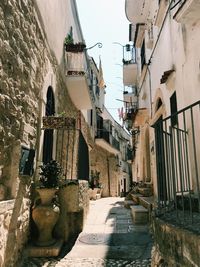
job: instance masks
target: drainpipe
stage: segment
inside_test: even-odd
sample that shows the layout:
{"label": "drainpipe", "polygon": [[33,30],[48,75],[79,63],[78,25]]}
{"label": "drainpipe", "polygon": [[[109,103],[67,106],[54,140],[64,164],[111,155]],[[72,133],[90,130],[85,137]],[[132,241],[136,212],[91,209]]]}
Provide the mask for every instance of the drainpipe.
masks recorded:
{"label": "drainpipe", "polygon": [[152,93],[151,78],[151,73],[149,68],[150,62],[149,62],[147,66],[147,68],[149,75],[149,89],[150,103],[150,118],[152,118]]}
{"label": "drainpipe", "polygon": [[110,181],[110,175],[109,162],[109,158],[107,155],[107,167],[108,181],[108,186],[109,196],[111,196],[111,192]]}

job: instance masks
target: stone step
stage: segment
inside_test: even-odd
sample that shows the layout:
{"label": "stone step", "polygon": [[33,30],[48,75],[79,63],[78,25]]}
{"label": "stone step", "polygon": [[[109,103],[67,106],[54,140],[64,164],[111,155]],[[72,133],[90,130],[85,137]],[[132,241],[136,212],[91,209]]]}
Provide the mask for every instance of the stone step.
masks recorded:
{"label": "stone step", "polygon": [[130,209],[130,206],[133,205],[134,206],[135,205],[139,205],[132,200],[124,200],[124,207],[128,209]]}
{"label": "stone step", "polygon": [[139,204],[139,197],[142,197],[142,195],[138,193],[134,193],[136,194],[131,194],[131,197],[133,201],[137,204]]}
{"label": "stone step", "polygon": [[143,196],[147,197],[152,196],[153,192],[153,191],[151,187],[142,187],[140,188],[139,186],[138,191],[142,196]]}
{"label": "stone step", "polygon": [[131,206],[131,213],[132,215],[133,223],[138,224],[147,224],[149,220],[149,214],[147,209],[140,205],[136,205],[138,206]]}
{"label": "stone step", "polygon": [[155,201],[153,196],[149,197],[139,197],[139,204],[147,209],[149,212],[152,211],[153,205],[154,205],[154,201]]}

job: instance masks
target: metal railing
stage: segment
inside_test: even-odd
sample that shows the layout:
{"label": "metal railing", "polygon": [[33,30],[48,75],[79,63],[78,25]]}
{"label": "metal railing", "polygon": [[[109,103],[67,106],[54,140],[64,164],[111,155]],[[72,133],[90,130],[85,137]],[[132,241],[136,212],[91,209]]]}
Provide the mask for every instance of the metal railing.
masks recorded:
{"label": "metal railing", "polygon": [[123,46],[123,60],[122,60],[124,64],[132,64],[136,63],[136,50],[134,46],[129,44],[125,44],[127,45]]}
{"label": "metal railing", "polygon": [[104,129],[99,129],[97,130],[97,134],[96,138],[101,138],[103,139],[108,143],[115,148],[115,149],[120,150],[120,145],[119,141],[116,140],[108,130]]}
{"label": "metal railing", "polygon": [[200,213],[200,143],[198,139],[200,131],[200,101],[199,101],[191,105],[164,119],[160,118],[154,125],[155,133],[156,155],[157,177],[157,191],[158,195],[157,210],[156,209],[158,215],[165,215],[169,216],[169,212],[173,215],[175,220],[180,224],[185,224],[189,222],[194,222],[194,213]]}

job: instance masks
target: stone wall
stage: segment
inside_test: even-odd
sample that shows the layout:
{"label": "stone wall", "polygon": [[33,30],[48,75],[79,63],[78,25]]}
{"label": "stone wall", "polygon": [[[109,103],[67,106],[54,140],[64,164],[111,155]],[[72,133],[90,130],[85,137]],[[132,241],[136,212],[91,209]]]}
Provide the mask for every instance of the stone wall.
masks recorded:
{"label": "stone wall", "polygon": [[199,266],[200,258],[200,236],[188,231],[165,222],[157,218],[153,218],[153,225],[154,241],[155,243],[153,252],[152,267],[160,266],[165,267],[163,266],[170,267],[178,267],[176,266],[185,267],[195,267]]}
{"label": "stone wall", "polygon": [[88,213],[89,209],[88,182],[83,180],[67,181],[67,185],[59,190],[60,212],[59,220],[55,228],[55,235],[59,238],[63,239],[65,243],[72,237],[78,235],[82,231],[86,217]]}
{"label": "stone wall", "polygon": [[100,183],[102,184],[103,188],[102,196],[104,197],[113,196],[118,196],[118,168],[117,166],[118,162],[115,156],[111,154],[110,154],[105,150],[104,150],[100,147],[95,145],[91,151],[90,152],[91,170],[100,172]]}
{"label": "stone wall", "polygon": [[27,241],[29,232],[30,204],[29,194],[27,193],[29,190],[30,181],[29,177],[22,177],[19,182],[19,186],[16,198],[12,200],[2,201],[0,203],[0,266],[3,267],[12,266],[16,266],[16,261],[20,260],[20,256],[24,247],[24,243]]}
{"label": "stone wall", "polygon": [[23,247],[27,240],[29,228],[29,210],[30,206],[29,193],[29,189],[30,177],[19,177],[19,163],[21,155],[21,145],[35,149],[37,132],[37,125],[39,114],[39,98],[45,72],[47,67],[47,57],[48,53],[44,44],[41,32],[38,26],[35,18],[33,1],[7,1],[0,2],[0,107],[0,183],[4,193],[1,195],[0,210],[0,238],[1,242],[0,267],[15,266]]}
{"label": "stone wall", "polygon": [[[53,86],[56,102],[56,112],[64,112],[72,114],[76,114],[77,112],[68,95],[64,81],[53,54],[49,50],[44,33],[38,19],[34,5],[34,1],[16,0],[6,0],[0,2],[0,106],[0,201],[0,241],[0,267],[11,267],[16,265],[21,253],[23,247],[27,240],[29,231],[30,204],[29,187],[31,177],[23,177],[19,175],[19,164],[21,156],[21,147],[23,146],[36,150],[36,166],[41,157],[41,145],[42,141],[41,122],[41,116],[44,111],[46,93],[49,86]],[[50,78],[46,80],[47,74]]]}

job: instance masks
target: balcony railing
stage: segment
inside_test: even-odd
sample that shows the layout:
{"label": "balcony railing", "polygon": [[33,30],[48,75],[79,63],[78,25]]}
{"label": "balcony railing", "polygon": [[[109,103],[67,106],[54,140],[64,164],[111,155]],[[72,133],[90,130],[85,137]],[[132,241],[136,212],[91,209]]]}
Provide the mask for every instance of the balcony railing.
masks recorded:
{"label": "balcony railing", "polygon": [[110,132],[104,129],[99,129],[97,130],[97,134],[96,138],[100,138],[103,139],[113,147],[117,150],[119,151],[120,150],[120,146],[119,141],[118,141],[114,138]]}
{"label": "balcony railing", "polygon": [[125,44],[127,45],[123,46],[123,60],[122,60],[124,64],[131,64],[136,63],[136,51],[134,46],[129,44]]}
{"label": "balcony railing", "polygon": [[127,149],[127,159],[128,161],[132,161],[133,159],[133,153],[132,149],[128,148]]}
{"label": "balcony railing", "polygon": [[[164,217],[165,220],[173,220],[177,223],[183,225],[189,225],[196,222],[196,219],[200,214],[200,152],[199,133],[200,129],[199,125],[200,117],[200,101],[199,101],[166,118],[158,120],[153,127],[155,128],[155,136],[157,168],[157,178],[158,200],[157,214]],[[175,120],[177,124],[173,124]]]}
{"label": "balcony railing", "polygon": [[66,52],[66,76],[67,88],[70,96],[72,100],[78,109],[91,109],[92,107],[92,101],[94,101],[94,97],[92,94],[91,85],[91,81],[87,59],[85,52],[77,52],[79,53],[71,52]]}

